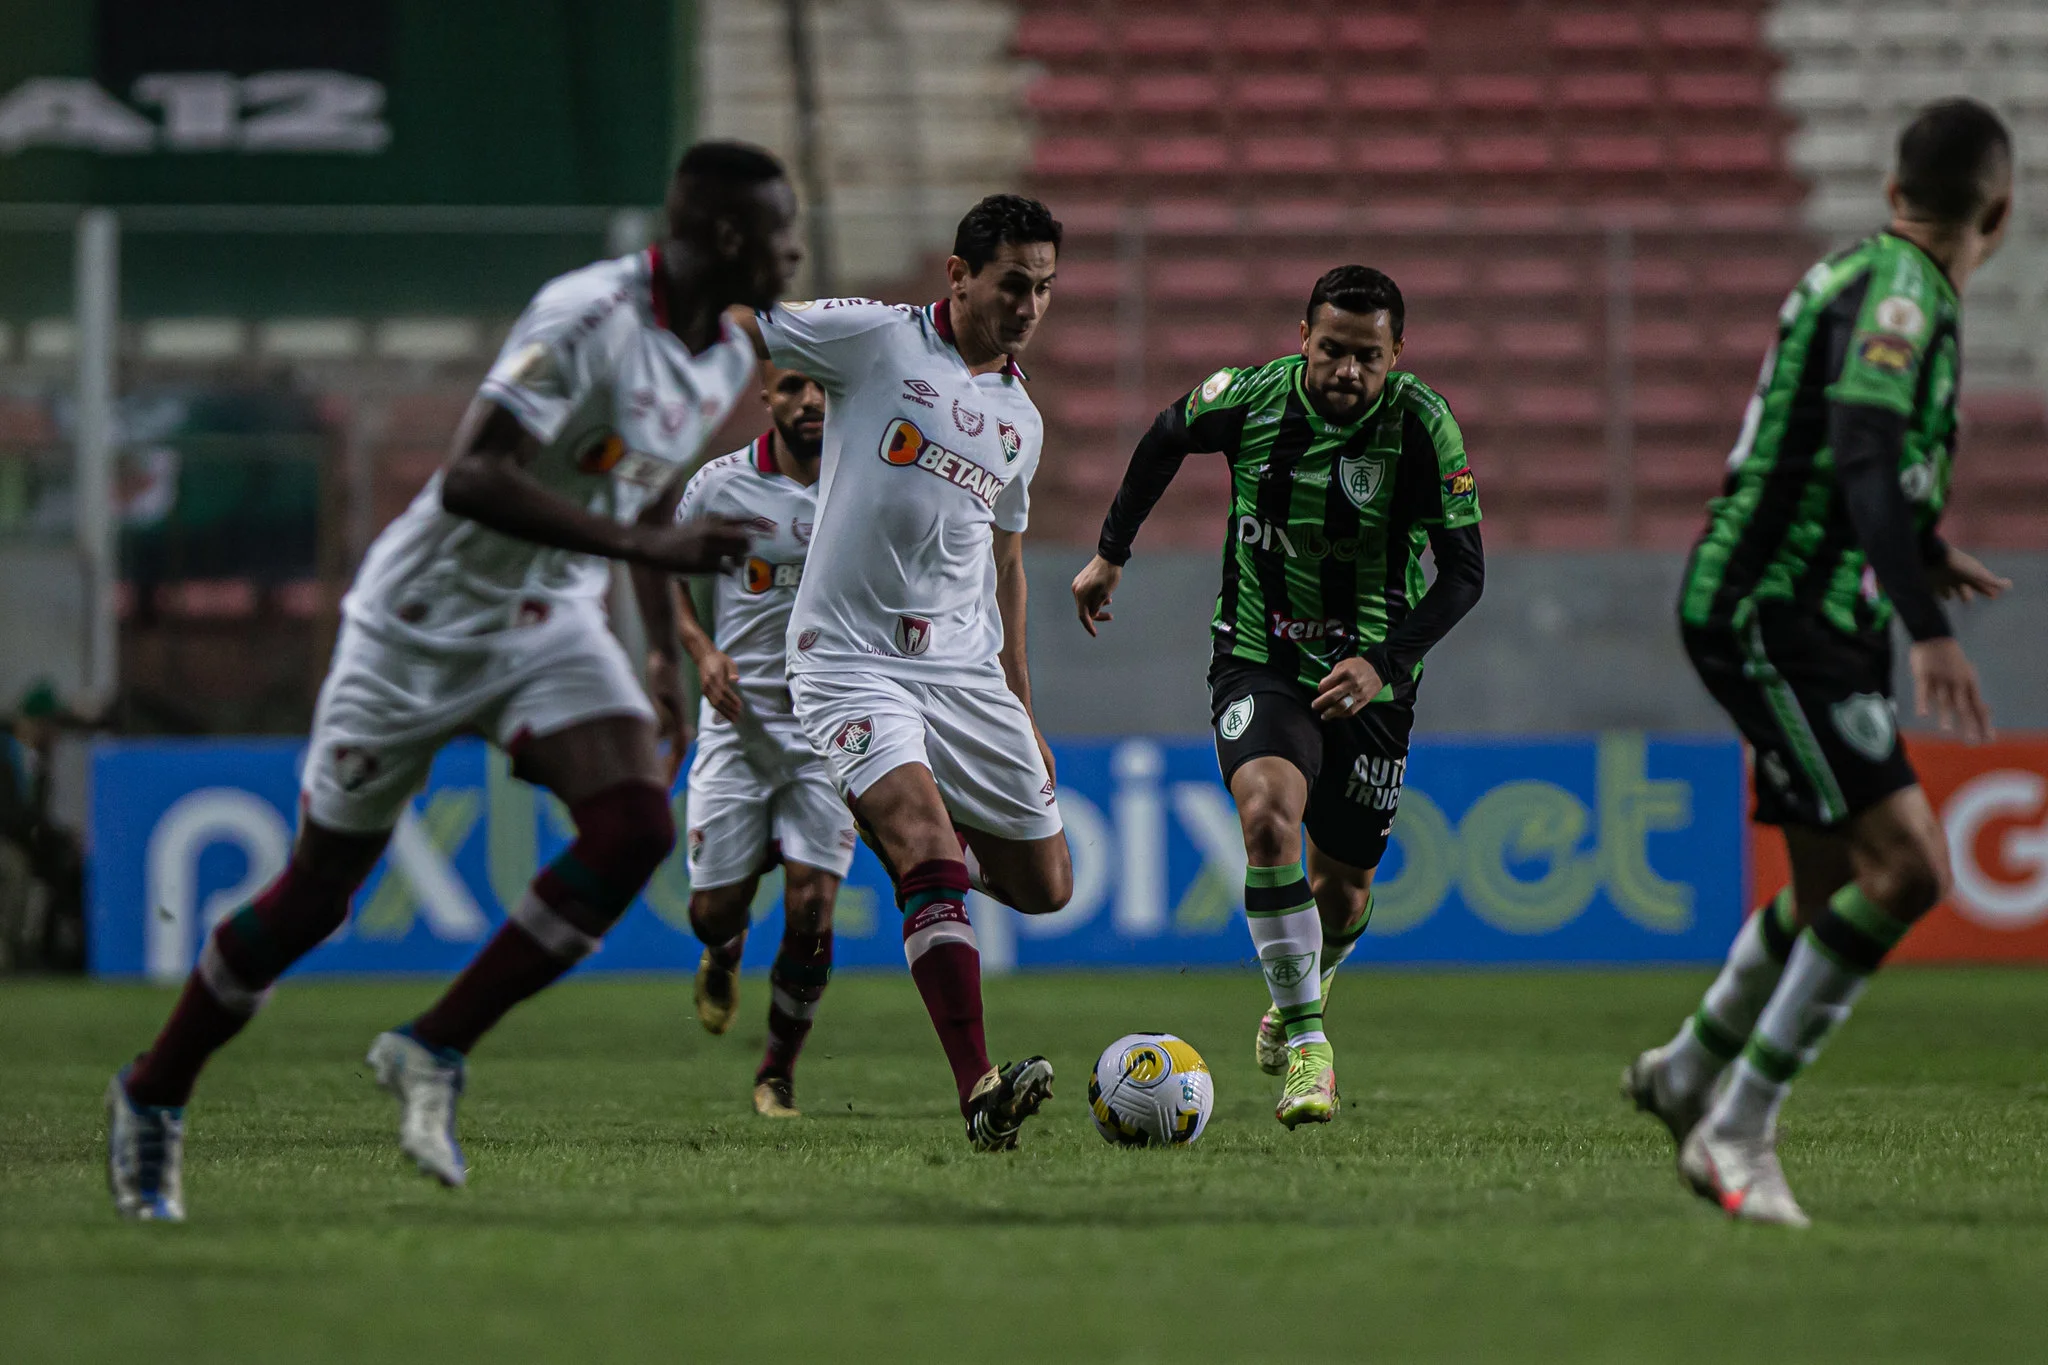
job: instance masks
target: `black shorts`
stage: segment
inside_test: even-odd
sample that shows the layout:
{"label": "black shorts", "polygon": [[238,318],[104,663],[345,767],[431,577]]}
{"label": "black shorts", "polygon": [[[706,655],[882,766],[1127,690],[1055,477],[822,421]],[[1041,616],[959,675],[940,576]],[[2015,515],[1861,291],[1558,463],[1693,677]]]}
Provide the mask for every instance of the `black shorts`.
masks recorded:
{"label": "black shorts", "polygon": [[1388,700],[1371,703],[1351,717],[1324,722],[1311,709],[1315,691],[1265,665],[1219,654],[1212,662],[1209,677],[1218,760],[1226,786],[1237,768],[1254,757],[1284,757],[1304,773],[1310,787],[1304,822],[1316,848],[1341,862],[1360,868],[1376,868],[1384,853],[1403,784],[1414,712],[1415,682],[1405,680]]}
{"label": "black shorts", "polygon": [[1860,637],[1844,633],[1813,613],[1790,605],[1765,602],[1742,629],[1681,627],[1685,648],[1708,691],[1732,719],[1753,750],[1754,819],[1763,824],[1833,828],[1918,781],[1899,739],[1892,698],[1892,652],[1888,636]]}

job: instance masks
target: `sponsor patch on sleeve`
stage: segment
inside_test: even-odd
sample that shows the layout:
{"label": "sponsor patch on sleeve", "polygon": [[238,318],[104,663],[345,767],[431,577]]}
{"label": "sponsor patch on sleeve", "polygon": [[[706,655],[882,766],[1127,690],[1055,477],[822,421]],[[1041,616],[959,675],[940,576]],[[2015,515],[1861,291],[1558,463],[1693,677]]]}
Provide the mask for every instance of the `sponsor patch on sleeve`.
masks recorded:
{"label": "sponsor patch on sleeve", "polygon": [[1894,294],[1881,299],[1873,313],[1877,326],[1885,331],[1906,338],[1919,338],[1927,326],[1925,312],[1916,300],[1903,294]]}
{"label": "sponsor patch on sleeve", "polygon": [[1213,373],[1201,386],[1200,395],[1203,402],[1212,404],[1228,389],[1234,378],[1232,371],[1226,368]]}
{"label": "sponsor patch on sleeve", "polygon": [[1902,375],[1912,370],[1915,348],[1906,338],[1888,333],[1877,333],[1864,336],[1857,345],[1857,355],[1862,364],[1885,373]]}
{"label": "sponsor patch on sleeve", "polygon": [[1442,482],[1443,494],[1446,498],[1473,498],[1476,494],[1476,478],[1471,468],[1466,466],[1443,478]]}
{"label": "sponsor patch on sleeve", "polygon": [[554,350],[544,342],[532,342],[516,353],[506,371],[505,383],[545,396],[567,396],[567,383]]}

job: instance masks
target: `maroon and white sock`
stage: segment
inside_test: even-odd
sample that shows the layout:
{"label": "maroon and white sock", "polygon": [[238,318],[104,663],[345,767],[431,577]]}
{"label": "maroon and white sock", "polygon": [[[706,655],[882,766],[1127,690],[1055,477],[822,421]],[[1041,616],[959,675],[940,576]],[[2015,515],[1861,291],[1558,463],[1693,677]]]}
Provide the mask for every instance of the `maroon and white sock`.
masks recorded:
{"label": "maroon and white sock", "polygon": [[915,867],[898,882],[898,899],[904,912],[903,931],[905,958],[951,1065],[963,1113],[973,1089],[991,1068],[985,1045],[978,945],[965,905],[969,879],[965,863],[956,860],[930,860]]}
{"label": "maroon and white sock", "polygon": [[510,1009],[552,984],[600,946],[598,937],[584,931],[541,898],[539,884],[530,890],[499,929],[432,1007],[412,1022],[412,1033],[420,1042],[466,1054]]}
{"label": "maroon and white sock", "polygon": [[833,940],[829,930],[822,934],[804,934],[786,930],[770,974],[771,997],[765,1054],[756,1075],[756,1083],[771,1076],[791,1077],[799,1054],[810,1031],[821,999],[831,977]]}

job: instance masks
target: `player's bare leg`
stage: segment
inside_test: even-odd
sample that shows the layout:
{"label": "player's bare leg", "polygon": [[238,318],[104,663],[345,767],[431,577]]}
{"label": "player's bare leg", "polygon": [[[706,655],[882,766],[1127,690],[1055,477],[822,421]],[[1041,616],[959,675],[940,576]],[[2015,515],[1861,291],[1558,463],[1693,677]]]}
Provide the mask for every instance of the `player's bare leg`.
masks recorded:
{"label": "player's bare leg", "polygon": [[1301,823],[1308,799],[1308,781],[1301,770],[1283,757],[1267,756],[1248,759],[1232,773],[1230,788],[1239,814],[1247,857],[1245,903],[1247,922],[1262,968],[1274,1013],[1284,1034],[1286,1083],[1275,1116],[1290,1129],[1304,1122],[1328,1122],[1336,1110],[1334,1055],[1323,1029],[1320,968],[1324,926],[1302,868],[1303,842]]}
{"label": "player's bare leg", "polygon": [[356,834],[327,829],[305,820],[285,871],[256,898],[221,921],[208,938],[172,1012],[151,1047],[113,1079],[107,1091],[109,1185],[119,1212],[128,1217],[174,1221],[184,1218],[181,1176],[183,1109],[207,1060],[246,1025],[268,996],[272,984],[291,965],[327,938],[346,918],[350,898],[370,872],[388,840],[388,832]]}
{"label": "player's bare leg", "polygon": [[767,1118],[799,1117],[794,1098],[794,1068],[832,974],[832,915],[841,879],[835,874],[797,861],[785,864],[784,933],[770,975],[770,1005],[764,1054],[756,1073],[753,1098],[756,1112]]}
{"label": "player's bare leg", "polygon": [[1072,894],[1073,879],[1070,849],[1064,832],[1032,840],[1007,839],[980,830],[955,826],[974,861],[974,886],[998,901],[1028,915],[1050,914],[1065,906]]}
{"label": "player's bare leg", "polygon": [[[1052,1066],[1039,1056],[998,1069],[990,1064],[985,1044],[978,945],[965,906],[970,881],[954,828],[930,770],[915,762],[896,767],[869,786],[855,802],[856,814],[896,873],[897,900],[904,914],[905,956],[951,1066],[971,1142],[980,1150],[1006,1150],[1015,1147],[1019,1127],[1051,1096]],[[1004,864],[999,876],[1020,870]]]}
{"label": "player's bare leg", "polygon": [[738,1014],[739,964],[749,925],[749,911],[760,881],[757,875],[735,884],[693,890],[688,909],[693,932],[705,946],[694,981],[694,1007],[699,1023],[715,1036],[725,1034]]}
{"label": "player's bare leg", "polygon": [[1788,1188],[1775,1151],[1777,1115],[1796,1075],[1816,1059],[1888,952],[1949,889],[1950,871],[1944,832],[1923,790],[1916,785],[1899,791],[1848,821],[1846,833],[1854,875],[1799,934],[1780,979],[1713,1106],[1687,1138],[1680,1151],[1680,1172],[1695,1190],[1737,1218],[1799,1227],[1809,1222]]}
{"label": "player's bare leg", "polygon": [[1791,883],[1753,914],[1738,933],[1721,970],[1696,1009],[1667,1044],[1645,1051],[1623,1070],[1623,1097],[1662,1122],[1680,1145],[1711,1104],[1717,1082],[1740,1053],[1781,976],[1798,934],[1853,877],[1850,844],[1844,834],[1790,825],[1783,830],[1792,871]]}
{"label": "player's bare leg", "polygon": [[545,988],[592,952],[673,847],[676,837],[653,723],[634,715],[588,720],[531,741],[519,756],[519,773],[549,788],[570,808],[578,837],[535,881],[503,925],[433,1006],[410,1023],[378,1036],[368,1057],[378,1080],[401,1101],[401,1146],[424,1172],[450,1186],[465,1183],[467,1166],[454,1133],[455,1102],[463,1087],[466,1057],[482,1036],[514,1006]]}

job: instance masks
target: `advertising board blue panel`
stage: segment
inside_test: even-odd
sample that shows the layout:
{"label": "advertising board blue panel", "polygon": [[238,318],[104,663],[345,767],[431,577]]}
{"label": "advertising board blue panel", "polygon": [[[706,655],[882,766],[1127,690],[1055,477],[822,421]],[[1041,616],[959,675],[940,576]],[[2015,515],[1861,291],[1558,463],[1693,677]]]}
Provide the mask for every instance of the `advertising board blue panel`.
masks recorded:
{"label": "advertising board blue panel", "polygon": [[[1353,963],[1531,964],[1715,961],[1741,921],[1745,888],[1740,749],[1734,741],[1615,734],[1593,737],[1419,740],[1376,891],[1375,919]],[[1206,739],[1132,739],[1056,742],[1060,803],[1074,853],[1075,896],[1060,914],[1028,919],[979,898],[973,909],[987,967],[1170,967],[1250,963],[1241,905],[1243,854],[1233,810]],[[92,968],[100,976],[175,979],[188,970],[203,932],[277,874],[290,849],[301,745],[289,741],[107,742],[94,753],[90,877]],[[312,974],[450,972],[462,965],[573,831],[559,803],[514,778],[498,751],[469,741],[448,746],[343,927],[297,969]],[[585,970],[683,971],[694,968],[700,947],[688,932],[686,872],[678,850]],[[862,848],[836,908],[839,966],[900,966],[896,912],[880,865]],[[778,880],[771,876],[758,899],[748,965],[765,966],[779,936]]]}

